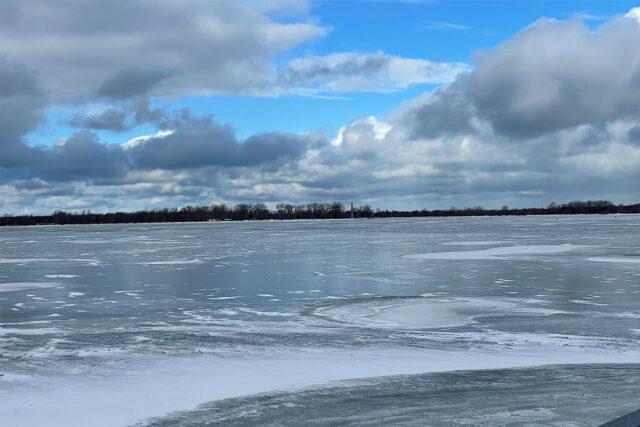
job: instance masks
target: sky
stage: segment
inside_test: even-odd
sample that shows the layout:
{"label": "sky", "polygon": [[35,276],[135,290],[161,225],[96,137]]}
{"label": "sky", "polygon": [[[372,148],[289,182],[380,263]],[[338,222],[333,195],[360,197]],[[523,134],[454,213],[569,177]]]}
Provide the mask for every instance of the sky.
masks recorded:
{"label": "sky", "polygon": [[429,209],[474,206],[491,208],[536,206],[579,199],[606,199],[618,203],[640,202],[640,3],[636,1],[365,1],[320,1],[286,0],[242,1],[0,0],[0,214],[49,213],[55,210],[106,212],[216,203],[343,201],[386,209]]}

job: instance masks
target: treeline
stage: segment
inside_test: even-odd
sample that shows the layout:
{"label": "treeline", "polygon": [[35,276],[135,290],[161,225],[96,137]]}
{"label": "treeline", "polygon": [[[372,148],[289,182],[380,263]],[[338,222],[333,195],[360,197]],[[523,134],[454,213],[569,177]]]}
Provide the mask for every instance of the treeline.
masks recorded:
{"label": "treeline", "polygon": [[616,205],[609,201],[603,200],[598,201],[576,201],[560,204],[554,202],[545,207],[521,208],[511,208],[504,206],[499,209],[486,209],[480,206],[474,207],[468,207],[460,209],[453,207],[446,210],[426,210],[404,211],[376,211],[375,217],[437,217],[460,216],[513,216],[536,215],[562,215],[585,214],[636,214],[640,213],[640,204],[622,205]]}
{"label": "treeline", "polygon": [[7,215],[0,217],[0,226],[12,225],[81,224],[132,223],[183,222],[228,221],[263,220],[320,219],[361,218],[372,218],[374,213],[370,206],[365,205],[346,210],[343,204],[339,202],[332,203],[314,203],[299,205],[286,203],[278,204],[275,211],[269,210],[265,204],[261,203],[251,204],[241,203],[231,206],[222,203],[218,204],[194,206],[189,205],[180,209],[174,208],[157,209],[132,212],[92,213],[88,211],[73,213],[59,210],[50,215],[37,216],[33,215],[9,216]]}
{"label": "treeline", "polygon": [[594,214],[640,214],[640,204],[626,205],[616,205],[608,201],[574,201],[562,204],[552,203],[546,207],[512,209],[507,206],[497,209],[485,209],[481,207],[453,208],[446,210],[420,210],[408,211],[386,210],[372,210],[370,206],[366,205],[346,209],[343,203],[338,202],[328,203],[293,204],[285,203],[278,204],[275,210],[271,210],[263,203],[250,204],[242,203],[231,206],[224,204],[217,204],[197,206],[186,206],[180,209],[174,208],[157,209],[131,212],[95,213],[84,211],[76,213],[57,211],[50,215],[25,215],[15,216],[7,215],[0,217],[0,226],[21,225],[135,223],[181,222],[268,220],[317,219],[417,217],[476,216],[539,215]]}

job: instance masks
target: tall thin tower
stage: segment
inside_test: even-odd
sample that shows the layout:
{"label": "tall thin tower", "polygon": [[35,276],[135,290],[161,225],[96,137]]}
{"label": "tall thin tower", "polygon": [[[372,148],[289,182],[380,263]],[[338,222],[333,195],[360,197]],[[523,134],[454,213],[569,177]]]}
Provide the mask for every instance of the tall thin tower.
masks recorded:
{"label": "tall thin tower", "polygon": [[351,205],[350,214],[352,220],[354,217],[353,201],[352,203],[351,201]]}

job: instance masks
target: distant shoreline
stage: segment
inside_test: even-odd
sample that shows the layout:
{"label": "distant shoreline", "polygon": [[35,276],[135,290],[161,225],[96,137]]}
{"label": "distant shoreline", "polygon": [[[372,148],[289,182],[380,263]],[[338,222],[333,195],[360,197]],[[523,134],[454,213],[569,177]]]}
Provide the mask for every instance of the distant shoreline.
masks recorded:
{"label": "distant shoreline", "polygon": [[512,209],[505,206],[500,209],[485,209],[481,207],[453,208],[446,210],[418,210],[408,211],[386,210],[373,210],[370,206],[366,205],[346,209],[341,202],[325,203],[314,203],[302,205],[278,204],[275,210],[270,210],[263,204],[239,204],[232,207],[222,204],[215,204],[208,206],[186,206],[180,209],[158,209],[146,211],[101,213],[57,211],[50,215],[7,215],[0,217],[0,226],[64,225],[69,224],[125,224],[209,222],[285,220],[372,218],[448,217],[486,216],[574,215],[585,214],[640,214],[640,203],[627,205],[616,205],[607,201],[574,201],[561,204],[553,203],[546,207]]}

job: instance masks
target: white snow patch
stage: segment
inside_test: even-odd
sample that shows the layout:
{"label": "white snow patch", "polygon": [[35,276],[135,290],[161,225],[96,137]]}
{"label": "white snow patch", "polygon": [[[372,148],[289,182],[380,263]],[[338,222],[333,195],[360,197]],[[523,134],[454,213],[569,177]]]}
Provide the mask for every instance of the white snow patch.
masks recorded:
{"label": "white snow patch", "polygon": [[277,390],[293,390],[340,380],[395,375],[403,375],[456,370],[507,368],[569,363],[631,363],[640,359],[640,349],[624,351],[600,350],[586,351],[582,348],[561,346],[557,343],[543,341],[540,346],[523,348],[500,352],[485,349],[459,352],[430,349],[371,349],[346,351],[342,348],[301,348],[294,351],[260,352],[251,356],[238,352],[231,354],[212,353],[188,357],[146,357],[137,369],[129,363],[124,365],[130,368],[97,377],[42,376],[28,381],[37,381],[38,388],[15,388],[0,390],[2,420],[7,425],[41,425],[44,418],[48,425],[73,427],[91,425],[95,427],[132,424],[146,418],[192,408],[203,402]]}

